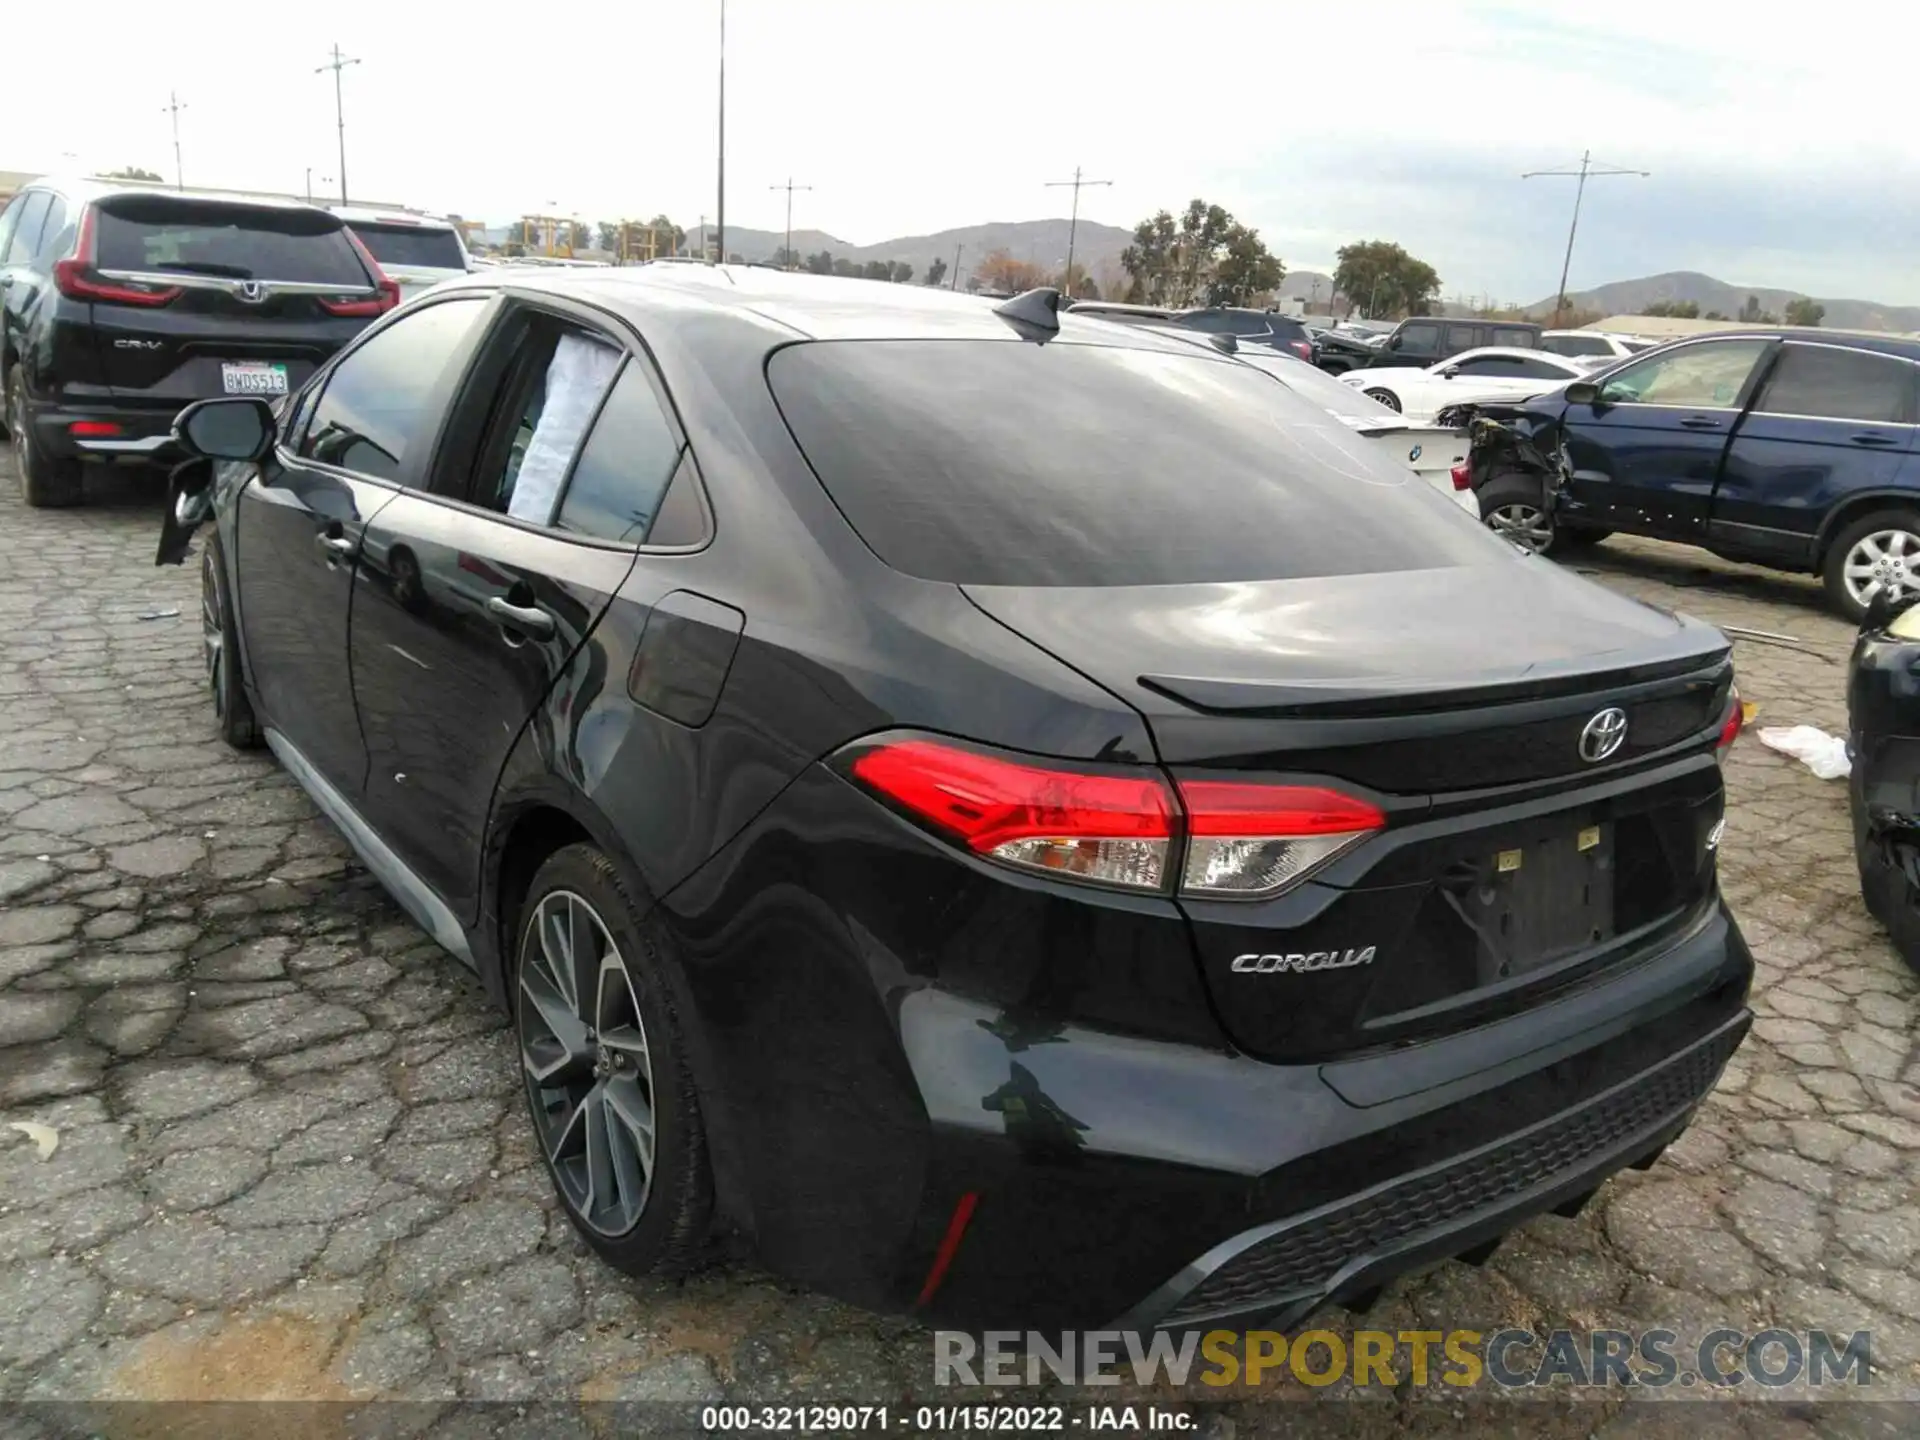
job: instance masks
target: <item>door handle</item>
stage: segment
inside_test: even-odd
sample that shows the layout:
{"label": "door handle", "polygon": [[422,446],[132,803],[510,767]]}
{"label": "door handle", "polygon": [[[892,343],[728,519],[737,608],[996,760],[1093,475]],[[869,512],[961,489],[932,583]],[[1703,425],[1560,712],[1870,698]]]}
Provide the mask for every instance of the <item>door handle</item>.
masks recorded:
{"label": "door handle", "polygon": [[1679,421],[1681,427],[1693,430],[1715,430],[1721,428],[1721,424],[1719,420],[1703,416],[1690,416]]}
{"label": "door handle", "polygon": [[1854,434],[1850,437],[1853,443],[1868,446],[1878,446],[1885,447],[1897,445],[1899,441],[1895,437],[1875,432],[1863,432]]}
{"label": "door handle", "polygon": [[330,564],[337,560],[352,558],[357,542],[344,536],[324,533],[316,535],[316,545]]}
{"label": "door handle", "polygon": [[535,639],[548,639],[554,634],[555,624],[551,615],[540,607],[514,605],[502,597],[494,596],[487,599],[486,608],[503,626]]}

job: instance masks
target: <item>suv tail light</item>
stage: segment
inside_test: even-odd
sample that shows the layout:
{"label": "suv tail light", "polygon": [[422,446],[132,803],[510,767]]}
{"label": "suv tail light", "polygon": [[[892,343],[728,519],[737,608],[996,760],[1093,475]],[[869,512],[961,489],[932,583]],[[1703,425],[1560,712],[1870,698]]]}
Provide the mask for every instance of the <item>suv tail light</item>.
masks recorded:
{"label": "suv tail light", "polygon": [[1082,770],[1007,758],[932,740],[910,739],[884,743],[860,751],[847,769],[857,782],[975,854],[1014,868],[1102,886],[1165,894],[1175,889],[1175,860],[1184,845],[1176,889],[1183,895],[1220,899],[1268,898],[1289,888],[1386,825],[1384,813],[1364,800],[1321,787],[1191,779],[1168,782],[1158,771]]}
{"label": "suv tail light", "polygon": [[1450,468],[1450,477],[1454,490],[1463,492],[1472,489],[1470,462],[1463,462]]}
{"label": "suv tail light", "polygon": [[1297,340],[1290,342],[1292,350],[1302,359],[1312,361],[1313,353],[1311,342],[1304,340]]}
{"label": "suv tail light", "polygon": [[155,308],[169,304],[182,293],[182,287],[169,287],[129,281],[106,281],[94,271],[96,222],[94,205],[86,205],[82,209],[72,256],[55,261],[53,269],[55,286],[63,296],[73,299]]}
{"label": "suv tail light", "polygon": [[331,315],[342,317],[374,317],[396,308],[400,301],[400,291],[397,283],[385,275],[383,269],[351,228],[343,227],[343,232],[373,278],[379,293],[374,297],[357,297],[333,299],[322,297],[317,300],[320,307]]}

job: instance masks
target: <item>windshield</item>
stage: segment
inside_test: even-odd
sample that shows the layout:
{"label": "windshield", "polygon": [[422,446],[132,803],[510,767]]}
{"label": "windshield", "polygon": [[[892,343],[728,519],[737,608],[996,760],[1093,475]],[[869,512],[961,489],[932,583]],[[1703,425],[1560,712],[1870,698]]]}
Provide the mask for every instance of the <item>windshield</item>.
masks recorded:
{"label": "windshield", "polygon": [[403,224],[384,224],[355,221],[349,226],[381,266],[424,268],[464,271],[467,267],[465,253],[457,236],[451,229]]}
{"label": "windshield", "polygon": [[768,363],[769,383],[801,450],[852,528],[886,564],[920,578],[957,583],[1035,586],[1098,586],[1197,583],[1376,573],[1491,562],[1511,552],[1410,472],[1389,462],[1350,429],[1248,365],[1206,355],[1058,342],[1043,346],[1011,341],[812,341],[783,348]]}

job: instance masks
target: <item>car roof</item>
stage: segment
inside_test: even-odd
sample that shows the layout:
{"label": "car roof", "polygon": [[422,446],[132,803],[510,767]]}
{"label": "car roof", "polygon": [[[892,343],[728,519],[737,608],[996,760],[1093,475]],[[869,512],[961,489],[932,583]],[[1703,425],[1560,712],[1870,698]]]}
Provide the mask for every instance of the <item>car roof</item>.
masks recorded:
{"label": "car roof", "polygon": [[1144,318],[1164,319],[1183,312],[1171,308],[1116,302],[1088,300],[1074,302],[1069,309],[1081,311],[1119,314]]}
{"label": "car roof", "polygon": [[126,195],[149,195],[173,197],[198,203],[246,205],[250,207],[330,214],[326,207],[287,197],[236,191],[185,190],[160,182],[148,182],[101,177],[83,177],[43,175],[23,186],[22,190],[41,188],[51,189],[70,199],[84,203]]}
{"label": "car roof", "polygon": [[1569,358],[1532,348],[1512,346],[1486,346],[1466,349],[1436,363],[1442,365],[1453,364],[1465,359],[1481,357],[1506,357],[1545,361],[1552,364],[1565,365],[1569,363]]}
{"label": "car roof", "polygon": [[453,230],[452,221],[439,217],[414,213],[379,210],[337,205],[327,205],[323,207],[350,223],[394,224],[436,229]]}
{"label": "car roof", "polygon": [[[666,313],[684,316],[691,310],[734,315],[792,339],[1011,339],[1016,332],[987,299],[942,288],[829,276],[744,265],[667,265],[652,263],[589,269],[501,265],[441,288],[508,288],[580,299],[643,320]],[[1192,343],[1152,334],[1146,327],[1061,310],[1059,340],[1185,354],[1194,352]]]}
{"label": "car roof", "polygon": [[[1832,330],[1818,327],[1756,326],[1706,332],[1671,339],[1656,347],[1662,350],[1705,341],[1735,339],[1763,339],[1834,345],[1920,362],[1920,339],[1875,332]],[[1653,352],[1642,350],[1640,358]]]}

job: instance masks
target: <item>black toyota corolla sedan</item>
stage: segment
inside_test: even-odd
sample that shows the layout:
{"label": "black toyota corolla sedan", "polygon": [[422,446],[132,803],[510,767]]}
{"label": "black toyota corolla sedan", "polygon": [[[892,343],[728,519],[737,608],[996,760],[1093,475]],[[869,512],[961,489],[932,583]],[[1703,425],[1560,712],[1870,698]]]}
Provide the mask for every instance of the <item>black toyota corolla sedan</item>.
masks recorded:
{"label": "black toyota corolla sedan", "polygon": [[233,745],[267,744],[408,911],[511,1012],[532,1124],[567,1212],[600,1254],[630,1272],[684,1270],[715,1223],[745,1232],[771,1268],[827,1292],[960,1325],[1293,1323],[1329,1299],[1353,1304],[1409,1266],[1485,1251],[1526,1216],[1575,1210],[1612,1171],[1650,1162],[1682,1130],[1748,1027],[1749,954],[1716,889],[1723,751],[1739,726],[1726,640],[1714,629],[1612,594],[1501,541],[1257,368],[1178,339],[1062,313],[1050,290],[1006,301],[759,269],[661,265],[590,272],[499,271],[441,287],[378,322],[287,401],[209,400],[178,422],[195,461],[177,473],[160,560],[178,562],[202,519],[205,652],[218,725]]}

